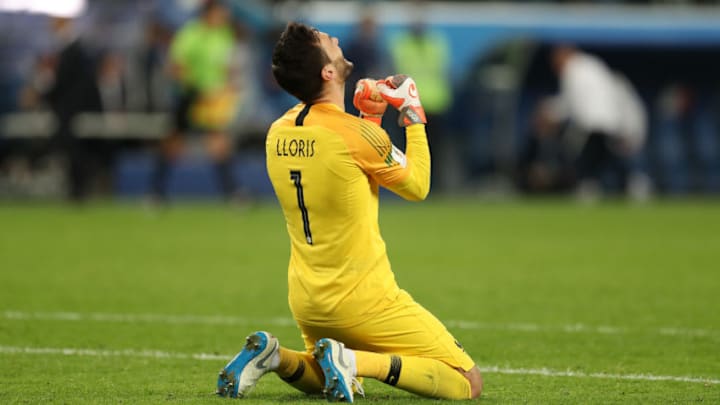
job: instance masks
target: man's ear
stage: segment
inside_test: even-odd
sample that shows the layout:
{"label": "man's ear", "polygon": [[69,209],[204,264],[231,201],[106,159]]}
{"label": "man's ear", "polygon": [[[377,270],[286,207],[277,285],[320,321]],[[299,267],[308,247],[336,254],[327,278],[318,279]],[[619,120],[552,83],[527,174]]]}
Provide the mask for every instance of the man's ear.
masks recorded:
{"label": "man's ear", "polygon": [[327,63],[323,68],[321,72],[321,77],[326,81],[332,81],[337,73],[336,69],[332,63]]}

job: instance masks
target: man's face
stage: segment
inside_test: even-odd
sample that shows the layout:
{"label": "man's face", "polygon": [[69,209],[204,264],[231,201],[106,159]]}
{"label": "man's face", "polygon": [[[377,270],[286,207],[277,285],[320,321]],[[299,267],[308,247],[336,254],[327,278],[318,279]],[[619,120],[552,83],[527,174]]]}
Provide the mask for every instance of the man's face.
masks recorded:
{"label": "man's face", "polygon": [[228,9],[221,5],[217,5],[208,10],[205,20],[208,25],[215,26],[222,26],[228,23],[230,19],[230,13]]}
{"label": "man's face", "polygon": [[342,50],[339,45],[338,38],[329,36],[327,33],[322,32],[318,32],[318,37],[320,41],[321,48],[325,51],[332,63],[338,71],[338,76],[343,83],[351,74],[353,67],[353,63],[344,58]]}
{"label": "man's face", "polygon": [[563,72],[574,52],[572,48],[565,46],[561,46],[553,50],[551,56],[551,66],[553,70],[557,75],[561,75]]}

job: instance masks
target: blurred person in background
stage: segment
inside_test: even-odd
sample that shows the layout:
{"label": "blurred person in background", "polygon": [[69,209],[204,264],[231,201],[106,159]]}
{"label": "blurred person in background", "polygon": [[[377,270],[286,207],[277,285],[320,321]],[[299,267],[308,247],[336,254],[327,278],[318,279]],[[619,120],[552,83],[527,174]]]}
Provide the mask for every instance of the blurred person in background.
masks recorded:
{"label": "blurred person in background", "polygon": [[[98,88],[100,94],[103,114],[103,126],[111,127],[116,124],[124,123],[123,114],[132,111],[136,107],[132,97],[138,93],[133,93],[132,79],[129,73],[129,61],[123,52],[118,49],[105,49],[98,58],[97,78]],[[97,162],[96,173],[98,187],[102,187],[105,194],[111,193],[114,180],[113,176],[118,154],[123,147],[132,143],[128,139],[112,137],[106,137],[99,139],[92,139],[94,156]]]}
{"label": "blurred person in background", "polygon": [[128,110],[128,85],[126,75],[126,65],[125,60],[119,52],[109,51],[99,58],[98,75],[97,73],[99,91],[104,112],[120,112]]}
{"label": "blurred person in background", "polygon": [[179,94],[173,111],[174,127],[170,134],[162,140],[152,180],[153,199],[159,203],[167,200],[167,180],[171,164],[183,151],[183,136],[194,130],[204,133],[207,150],[213,160],[223,196],[228,199],[234,196],[236,187],[232,172],[231,161],[233,149],[232,141],[227,132],[228,127],[234,117],[237,98],[231,85],[232,62],[236,43],[235,34],[231,25],[231,17],[229,8],[220,0],[205,0],[201,8],[199,18],[187,22],[175,35],[170,46],[169,56],[171,74],[177,85]]}
{"label": "blurred person in background", "polygon": [[[28,94],[36,94],[46,101],[57,121],[57,127],[52,137],[50,149],[61,156],[65,161],[65,176],[68,182],[68,197],[74,201],[82,201],[88,195],[88,184],[97,159],[94,149],[94,143],[90,140],[78,138],[73,130],[73,121],[78,114],[84,112],[102,112],[102,103],[98,84],[96,64],[86,47],[82,42],[72,19],[63,17],[52,17],[50,21],[51,30],[58,42],[59,51],[52,64],[44,64],[32,84],[35,88]],[[26,95],[25,107],[32,105],[35,97]]]}
{"label": "blurred person in background", "polygon": [[434,186],[440,188],[446,183],[447,174],[442,172],[445,165],[453,159],[452,144],[448,115],[452,102],[452,85],[449,71],[451,56],[449,43],[445,35],[441,32],[430,30],[426,22],[427,5],[425,1],[415,0],[408,9],[413,15],[413,21],[409,28],[391,39],[389,48],[395,72],[412,76],[423,93],[423,104],[430,123],[431,132],[438,135],[429,138],[430,146],[437,163],[432,166]]}
{"label": "blurred person in background", "polygon": [[[49,50],[34,56],[32,68],[28,70],[27,74],[19,90],[17,105],[22,112],[39,112],[44,111],[50,108],[49,102],[45,97],[49,90],[54,85],[56,72],[58,64],[58,54]],[[37,148],[40,154],[48,154],[48,146],[46,140],[40,140]],[[32,159],[39,157],[33,154]]]}
{"label": "blurred person in background", "polygon": [[647,134],[647,119],[644,105],[633,87],[625,77],[613,71],[601,60],[572,46],[563,45],[552,49],[551,65],[559,80],[560,91],[558,95],[543,101],[542,119],[557,123],[567,120],[580,135],[567,141],[579,144],[579,153],[576,160],[577,190],[579,198],[596,199],[602,191],[607,191],[612,187],[602,181],[606,175],[614,175],[621,189],[634,198],[642,199],[647,197],[650,188],[648,176],[633,168],[633,161],[643,149]]}
{"label": "blurred person in background", "polygon": [[[363,11],[362,17],[355,29],[353,36],[347,42],[344,52],[348,60],[354,61],[354,68],[347,82],[354,87],[358,80],[365,78],[375,78],[387,76],[389,69],[387,61],[388,59],[379,37],[378,26],[372,9],[368,8]],[[354,114],[359,113],[352,104],[348,102],[346,106],[346,110]]]}
{"label": "blurred person in background", "polygon": [[720,93],[715,86],[709,84],[704,86],[688,81],[672,81],[661,89],[657,95],[654,105],[655,118],[654,147],[658,157],[658,185],[663,191],[671,193],[683,193],[697,191],[713,193],[720,190],[720,142],[717,119],[719,110],[718,97]]}
{"label": "blurred person in background", "polygon": [[539,103],[533,113],[527,143],[520,154],[517,167],[516,182],[520,190],[530,193],[550,193],[570,191],[574,185],[574,171],[571,152],[563,137],[566,127],[551,119],[551,113],[545,110],[549,107],[547,103]]}
{"label": "blurred person in background", "polygon": [[143,103],[142,110],[149,112],[163,111],[169,108],[169,103],[166,102],[168,97],[164,97],[167,92],[165,91],[168,78],[163,74],[162,69],[167,57],[167,53],[172,39],[172,31],[168,28],[156,17],[149,20],[145,27],[145,33],[140,49],[138,59],[141,73],[138,78],[141,82],[141,87],[143,94]]}
{"label": "blurred person in background", "polygon": [[[264,103],[260,101],[264,96],[261,91],[258,69],[258,52],[253,31],[249,25],[243,21],[237,20],[233,24],[236,40],[236,45],[233,53],[231,67],[231,85],[236,93],[236,99],[234,124],[238,131],[237,136],[242,138],[242,146],[247,146],[247,141],[252,142],[262,138],[264,144],[264,133],[270,123],[265,121],[261,118],[264,107]],[[262,69],[267,70],[266,64]]]}

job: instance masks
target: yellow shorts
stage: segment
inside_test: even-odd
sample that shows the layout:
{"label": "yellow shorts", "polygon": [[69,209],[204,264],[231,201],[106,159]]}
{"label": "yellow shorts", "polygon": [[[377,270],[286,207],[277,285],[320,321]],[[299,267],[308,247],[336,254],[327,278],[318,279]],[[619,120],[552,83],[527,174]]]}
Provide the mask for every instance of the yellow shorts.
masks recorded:
{"label": "yellow shorts", "polygon": [[419,304],[405,291],[401,290],[395,301],[389,301],[384,310],[356,325],[351,327],[338,328],[298,323],[302,333],[306,349],[311,353],[317,340],[321,338],[330,338],[343,342],[349,349],[436,359],[456,368],[468,371],[474,366],[474,362],[457,341],[437,318]]}

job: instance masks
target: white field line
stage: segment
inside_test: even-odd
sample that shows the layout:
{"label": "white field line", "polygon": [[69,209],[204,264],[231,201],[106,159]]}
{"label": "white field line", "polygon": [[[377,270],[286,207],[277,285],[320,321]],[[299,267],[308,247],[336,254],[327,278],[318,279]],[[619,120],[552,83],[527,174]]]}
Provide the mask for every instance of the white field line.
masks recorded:
{"label": "white field line", "polygon": [[[0,346],[0,354],[58,355],[65,356],[112,357],[136,357],[140,358],[193,360],[214,361],[225,361],[233,357],[230,355],[222,355],[201,353],[193,354],[161,351],[157,350],[135,350],[131,349],[117,350],[104,350],[80,348],[49,348],[4,346]],[[668,376],[645,374],[614,374],[599,372],[590,373],[575,371],[561,371],[546,369],[519,369],[495,366],[485,366],[480,368],[482,372],[493,374],[528,375],[535,375],[549,377],[561,377],[647,381],[670,381],[677,382],[711,384],[715,385],[720,384],[720,379],[684,376]]]}
{"label": "white field line", "polygon": [[720,384],[720,379],[716,379],[685,376],[667,376],[647,374],[616,374],[600,372],[591,372],[589,373],[569,370],[565,371],[550,370],[545,368],[539,369],[517,369],[492,366],[479,367],[482,372],[504,374],[529,375],[537,375],[551,377],[567,377],[584,378],[607,379],[650,381],[666,381],[709,384]]}
{"label": "white field line", "polygon": [[561,325],[543,325],[532,323],[519,323],[495,324],[461,320],[452,320],[444,322],[448,328],[453,328],[475,330],[502,330],[524,332],[551,332],[582,333],[612,335],[621,335],[636,332],[643,332],[661,335],[670,336],[711,337],[716,338],[720,338],[720,331],[704,329],[671,327],[645,328],[646,329],[604,325],[597,326],[587,325],[580,323]]}
{"label": "white field line", "polygon": [[[261,324],[271,326],[295,326],[295,320],[286,317],[254,318],[231,316],[180,315],[158,314],[85,313],[71,312],[33,312],[10,310],[0,311],[0,319],[13,320],[73,321],[142,323],[187,324],[223,325],[242,325]],[[648,333],[667,336],[705,337],[720,339],[720,331],[716,330],[669,327],[660,327],[652,329],[644,329],[615,326],[594,326],[582,324],[552,325],[543,325],[532,323],[517,323],[497,324],[463,320],[452,320],[443,322],[448,328],[466,330],[497,330],[523,332],[554,332],[611,335],[623,335],[633,333]]]}
{"label": "white field line", "polygon": [[184,315],[154,314],[135,314],[101,313],[55,312],[30,312],[7,310],[0,313],[0,318],[11,320],[39,320],[62,321],[84,321],[107,322],[142,323],[189,324],[228,325],[246,325],[260,323],[276,326],[296,326],[294,319],[281,317],[261,318],[256,319],[244,317],[222,316]]}
{"label": "white field line", "polygon": [[97,357],[134,357],[164,359],[183,359],[206,360],[229,360],[231,356],[201,353],[197,354],[174,353],[155,350],[135,350],[131,349],[117,350],[106,350],[75,348],[50,348],[28,347],[0,346],[0,354],[25,354],[48,355],[82,356]]}

